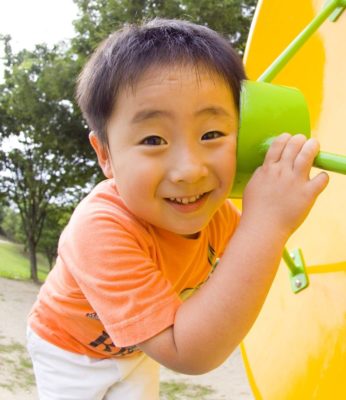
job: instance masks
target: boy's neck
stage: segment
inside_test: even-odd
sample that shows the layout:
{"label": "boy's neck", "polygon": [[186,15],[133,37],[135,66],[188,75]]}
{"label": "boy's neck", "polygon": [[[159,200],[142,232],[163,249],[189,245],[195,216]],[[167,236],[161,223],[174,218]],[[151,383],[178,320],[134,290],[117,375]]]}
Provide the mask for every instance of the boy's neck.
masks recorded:
{"label": "boy's neck", "polygon": [[183,237],[189,239],[198,239],[200,235],[200,232],[197,232],[192,234],[186,235],[180,235]]}

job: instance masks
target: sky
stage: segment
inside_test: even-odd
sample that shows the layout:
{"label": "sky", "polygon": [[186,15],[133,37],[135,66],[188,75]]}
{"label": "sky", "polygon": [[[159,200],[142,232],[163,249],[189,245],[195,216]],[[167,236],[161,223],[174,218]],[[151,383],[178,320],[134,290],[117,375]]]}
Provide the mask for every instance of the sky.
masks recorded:
{"label": "sky", "polygon": [[[0,0],[0,34],[10,34],[12,38],[11,44],[14,51],[16,52],[24,48],[33,49],[35,44],[44,42],[51,45],[61,40],[68,39],[74,36],[74,30],[72,22],[77,16],[78,9],[72,0]],[[0,57],[3,58],[3,47],[0,45]],[[0,77],[3,73],[2,68],[2,62],[0,59]]]}

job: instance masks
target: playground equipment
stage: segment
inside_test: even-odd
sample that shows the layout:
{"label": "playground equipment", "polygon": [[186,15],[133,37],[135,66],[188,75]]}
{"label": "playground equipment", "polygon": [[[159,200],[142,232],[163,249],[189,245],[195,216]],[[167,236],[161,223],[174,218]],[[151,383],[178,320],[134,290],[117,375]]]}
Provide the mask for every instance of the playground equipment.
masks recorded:
{"label": "playground equipment", "polygon": [[[243,87],[239,137],[238,170],[234,196],[239,197],[245,182],[262,159],[270,138],[282,132],[301,133],[318,138],[322,148],[332,153],[321,152],[315,161],[315,166],[345,174],[345,158],[334,153],[346,153],[346,125],[345,121],[346,99],[346,11],[346,0],[292,0],[285,2],[274,0],[263,0],[258,3],[245,54],[245,64],[249,78],[257,82],[245,82]],[[259,318],[242,344],[243,356],[249,379],[255,398],[267,400],[311,399],[322,400],[340,400],[346,398],[346,218],[344,211],[346,199],[346,179],[340,175],[332,172],[329,186],[319,199],[307,220],[291,238],[287,248],[300,247],[292,253],[285,249],[284,259],[290,267],[291,277],[304,274],[298,288],[293,280],[291,289],[287,282],[287,269],[283,261]],[[268,111],[251,115],[252,103],[255,111],[265,104],[257,99],[265,99],[267,95],[260,94],[260,90],[274,90],[270,96],[279,96],[279,102],[268,101],[269,106],[283,101],[288,106],[279,111],[285,113],[290,107],[295,118],[282,118],[282,114],[278,113],[278,121],[285,120],[294,126],[269,125],[273,130],[265,132],[256,143],[242,142],[254,123],[251,117],[266,118]],[[249,161],[248,151],[254,151],[258,156],[250,167],[241,161],[243,145]],[[277,85],[283,85],[297,89],[288,89]],[[261,130],[257,119],[256,131]],[[275,82],[274,87],[264,82]]]}
{"label": "playground equipment", "polygon": [[[298,89],[294,88],[253,81],[243,81],[240,102],[240,121],[237,142],[237,172],[231,196],[240,198],[245,187],[253,173],[264,161],[265,154],[275,137],[284,132],[292,134],[304,134],[307,138],[311,137],[310,120],[308,106],[302,93]],[[346,174],[346,156],[339,155],[320,151],[314,162],[315,167],[330,171]]]}

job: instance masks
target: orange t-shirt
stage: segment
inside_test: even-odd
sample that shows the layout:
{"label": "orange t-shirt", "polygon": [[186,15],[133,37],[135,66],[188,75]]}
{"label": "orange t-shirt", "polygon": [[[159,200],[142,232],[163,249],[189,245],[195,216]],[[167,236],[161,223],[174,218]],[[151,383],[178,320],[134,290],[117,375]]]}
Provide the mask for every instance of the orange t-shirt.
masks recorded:
{"label": "orange t-shirt", "polygon": [[113,180],[106,180],[97,185],[91,193],[78,205],[60,238],[57,261],[41,290],[29,316],[29,325],[42,338],[65,350],[100,358],[129,355],[137,350],[136,344],[151,338],[174,323],[175,314],[183,299],[207,280],[217,259],[222,253],[238,222],[239,214],[233,205],[228,201],[217,211],[206,228],[202,230],[197,239],[189,239],[153,226],[135,217],[126,207],[119,196]]}

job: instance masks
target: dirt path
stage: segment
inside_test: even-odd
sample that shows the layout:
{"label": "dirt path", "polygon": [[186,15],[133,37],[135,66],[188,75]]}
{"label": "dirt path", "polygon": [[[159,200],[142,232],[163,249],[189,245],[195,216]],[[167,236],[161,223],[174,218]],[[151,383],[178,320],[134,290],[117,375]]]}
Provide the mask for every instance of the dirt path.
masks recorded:
{"label": "dirt path", "polygon": [[[1,317],[0,334],[0,399],[13,400],[36,400],[37,398],[31,366],[25,347],[26,317],[36,297],[39,287],[31,282],[17,281],[0,278],[0,313]],[[192,396],[188,390],[197,389],[203,390],[204,386],[209,386],[214,392],[197,397],[193,396],[194,399],[219,400],[223,399],[230,400],[253,400],[245,374],[239,350],[237,350],[222,366],[210,373],[199,376],[189,376],[177,374],[162,367],[161,378],[167,389],[172,388],[173,382],[177,383],[181,389],[181,393],[187,393],[175,398],[179,400],[190,400]]]}
{"label": "dirt path", "polygon": [[31,282],[17,281],[0,278],[0,315],[2,316],[0,328],[0,399],[13,400],[32,400],[37,399],[37,395],[34,385],[34,380],[28,356],[26,351],[25,344],[26,317],[36,297],[39,287]]}

